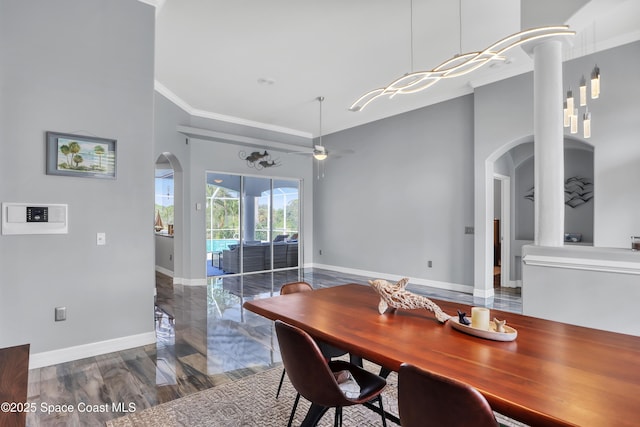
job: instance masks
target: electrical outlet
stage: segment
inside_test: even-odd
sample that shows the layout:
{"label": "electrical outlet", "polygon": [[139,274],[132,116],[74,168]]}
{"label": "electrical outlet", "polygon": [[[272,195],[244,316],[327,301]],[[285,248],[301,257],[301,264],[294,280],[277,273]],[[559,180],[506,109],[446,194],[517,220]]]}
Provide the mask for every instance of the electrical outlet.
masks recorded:
{"label": "electrical outlet", "polygon": [[322,255],[323,251],[322,253],[322,249],[319,249],[319,255]]}
{"label": "electrical outlet", "polygon": [[465,226],[465,234],[474,234],[474,227],[470,226]]}
{"label": "electrical outlet", "polygon": [[432,268],[432,262],[430,259],[427,264],[428,264],[428,268]]}
{"label": "electrical outlet", "polygon": [[55,310],[55,321],[65,321],[66,319],[66,307],[56,307]]}

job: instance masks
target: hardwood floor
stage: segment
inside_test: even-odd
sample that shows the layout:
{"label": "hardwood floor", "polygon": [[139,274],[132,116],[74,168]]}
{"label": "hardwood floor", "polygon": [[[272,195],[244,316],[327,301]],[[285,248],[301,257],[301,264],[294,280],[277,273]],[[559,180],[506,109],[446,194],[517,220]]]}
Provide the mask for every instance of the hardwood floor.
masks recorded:
{"label": "hardwood floor", "polygon": [[[283,272],[256,274],[239,277],[210,278],[207,286],[189,286],[173,285],[171,278],[158,273],[155,318],[157,340],[155,344],[37,369],[29,370],[28,402],[35,404],[36,412],[27,414],[27,426],[104,426],[106,421],[230,381],[280,365],[280,359],[271,322],[241,308],[245,300],[277,295],[282,284],[303,279],[316,287],[328,287],[346,283],[365,283],[370,278],[317,269],[302,269]],[[488,307],[521,313],[521,297],[516,290],[496,289],[496,296]],[[473,295],[410,285],[407,289],[430,297],[474,304]],[[274,396],[278,385],[274,383]]]}

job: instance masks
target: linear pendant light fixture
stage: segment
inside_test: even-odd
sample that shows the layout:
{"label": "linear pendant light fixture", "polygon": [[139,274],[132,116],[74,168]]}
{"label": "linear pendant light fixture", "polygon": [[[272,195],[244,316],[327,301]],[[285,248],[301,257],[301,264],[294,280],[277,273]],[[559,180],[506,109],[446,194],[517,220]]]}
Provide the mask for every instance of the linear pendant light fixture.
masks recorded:
{"label": "linear pendant light fixture", "polygon": [[511,35],[498,41],[480,52],[473,52],[457,55],[439,65],[432,70],[411,72],[395,80],[385,87],[372,90],[364,94],[353,103],[349,109],[354,112],[361,111],[374,100],[384,96],[391,98],[397,95],[417,93],[430,87],[442,79],[458,77],[469,73],[493,61],[506,61],[505,53],[509,50],[526,43],[547,38],[562,36],[572,36],[576,34],[565,25],[561,26],[547,26],[528,29]]}

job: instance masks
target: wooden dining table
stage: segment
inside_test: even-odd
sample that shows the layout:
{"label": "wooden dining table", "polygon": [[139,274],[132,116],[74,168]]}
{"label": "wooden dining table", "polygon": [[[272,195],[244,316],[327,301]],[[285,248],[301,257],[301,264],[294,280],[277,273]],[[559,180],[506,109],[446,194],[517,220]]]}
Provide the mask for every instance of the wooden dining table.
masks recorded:
{"label": "wooden dining table", "polygon": [[[307,292],[246,301],[243,306],[248,310],[272,320],[278,319],[303,329],[312,336],[394,371],[404,362],[466,383],[480,390],[495,411],[532,426],[640,426],[640,337],[571,325],[492,309],[491,316],[504,321],[518,332],[514,341],[503,342],[476,337],[452,328],[450,320],[442,324],[426,309],[397,309],[378,314],[379,297],[369,285],[347,284]],[[463,304],[432,299],[446,313],[457,317],[457,309],[470,314],[471,307]],[[576,300],[566,304],[580,304],[578,295]]]}

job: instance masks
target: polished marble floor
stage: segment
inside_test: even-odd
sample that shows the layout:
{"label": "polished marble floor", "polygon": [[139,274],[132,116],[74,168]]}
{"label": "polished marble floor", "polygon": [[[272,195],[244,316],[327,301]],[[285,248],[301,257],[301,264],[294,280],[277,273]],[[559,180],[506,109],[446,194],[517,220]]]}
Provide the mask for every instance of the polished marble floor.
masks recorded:
{"label": "polished marble floor", "polygon": [[[270,368],[281,364],[271,322],[242,308],[242,303],[247,300],[277,295],[282,284],[303,279],[317,288],[333,286],[346,283],[365,283],[370,278],[318,269],[301,269],[235,277],[209,278],[208,286],[189,286],[173,285],[171,278],[158,273],[156,305],[155,316],[157,340],[155,344],[33,370],[29,372],[29,403],[34,403],[38,410],[27,415],[27,426],[104,426],[107,420],[124,415],[129,411],[137,411]],[[430,297],[468,304],[484,304],[485,300],[475,301],[472,295],[409,284],[407,289]],[[518,290],[498,288],[494,299],[486,302],[488,307],[521,313],[521,298]]]}

